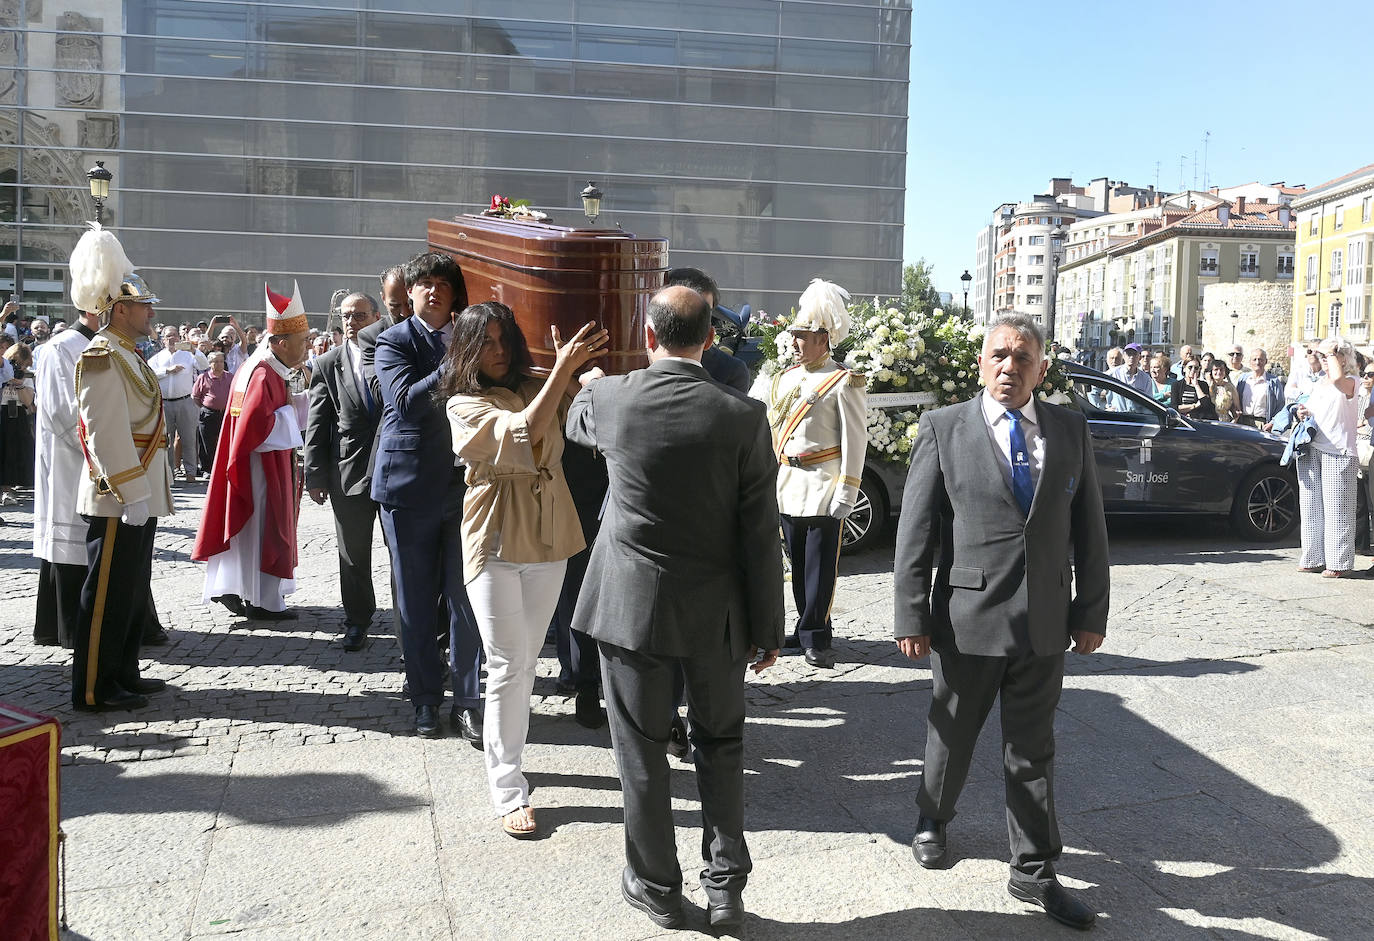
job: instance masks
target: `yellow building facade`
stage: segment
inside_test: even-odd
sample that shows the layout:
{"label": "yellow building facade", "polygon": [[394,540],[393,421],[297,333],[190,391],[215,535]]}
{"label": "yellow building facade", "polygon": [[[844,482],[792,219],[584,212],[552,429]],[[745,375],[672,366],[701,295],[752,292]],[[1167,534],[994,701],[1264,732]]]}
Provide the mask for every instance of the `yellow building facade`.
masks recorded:
{"label": "yellow building facade", "polygon": [[1314,188],[1291,203],[1297,220],[1297,270],[1294,287],[1293,344],[1297,345],[1340,333],[1362,348],[1370,344],[1370,294],[1374,260],[1374,163]]}

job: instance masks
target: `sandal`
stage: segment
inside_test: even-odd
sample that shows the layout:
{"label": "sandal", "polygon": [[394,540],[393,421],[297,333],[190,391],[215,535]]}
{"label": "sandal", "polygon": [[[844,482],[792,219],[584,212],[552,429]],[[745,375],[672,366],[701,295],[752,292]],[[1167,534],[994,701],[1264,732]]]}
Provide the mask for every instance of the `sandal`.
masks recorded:
{"label": "sandal", "polygon": [[532,808],[523,806],[503,816],[501,822],[503,831],[508,835],[517,839],[529,839],[537,834],[537,826]]}
{"label": "sandal", "polygon": [[1303,566],[1298,566],[1297,571],[1301,573],[1316,573],[1324,571],[1322,566],[1307,567]]}
{"label": "sandal", "polygon": [[1326,578],[1343,578],[1348,574],[1348,570],[1329,570],[1329,569],[1322,572],[1322,576]]}

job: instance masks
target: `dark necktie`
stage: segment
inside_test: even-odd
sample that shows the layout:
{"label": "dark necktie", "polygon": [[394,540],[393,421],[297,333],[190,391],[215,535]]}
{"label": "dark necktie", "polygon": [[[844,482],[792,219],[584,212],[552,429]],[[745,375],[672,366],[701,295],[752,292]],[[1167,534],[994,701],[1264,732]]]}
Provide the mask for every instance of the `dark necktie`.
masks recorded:
{"label": "dark necktie", "polygon": [[1010,451],[1012,475],[1012,489],[1017,502],[1024,514],[1028,514],[1032,502],[1033,494],[1027,445],[1021,422],[1022,416],[1019,410],[1011,409],[1006,412],[1010,423]]}

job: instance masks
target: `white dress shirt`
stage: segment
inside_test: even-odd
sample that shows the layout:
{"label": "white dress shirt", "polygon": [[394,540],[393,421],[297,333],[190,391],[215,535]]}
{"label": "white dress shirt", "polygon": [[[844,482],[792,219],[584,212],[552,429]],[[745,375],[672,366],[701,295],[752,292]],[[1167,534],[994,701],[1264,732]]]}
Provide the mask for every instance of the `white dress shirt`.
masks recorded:
{"label": "white dress shirt", "polygon": [[359,397],[366,400],[364,393],[365,383],[362,367],[362,353],[355,341],[345,340],[342,354],[354,379]]}
{"label": "white dress shirt", "polygon": [[[149,358],[148,363],[158,378],[163,398],[173,400],[190,396],[197,370],[209,369],[208,360],[198,351],[193,352],[181,350],[168,351],[164,348]],[[172,367],[181,364],[182,370],[173,372]]]}
{"label": "white dress shirt", "polygon": [[[982,412],[989,432],[1003,460],[1000,465],[1009,487],[1012,481],[1011,424],[1007,408],[985,390],[981,397]],[[1036,486],[1044,463],[1045,443],[1038,420],[1034,394],[1020,409],[1022,430],[1030,451],[1029,460],[1032,488]]]}

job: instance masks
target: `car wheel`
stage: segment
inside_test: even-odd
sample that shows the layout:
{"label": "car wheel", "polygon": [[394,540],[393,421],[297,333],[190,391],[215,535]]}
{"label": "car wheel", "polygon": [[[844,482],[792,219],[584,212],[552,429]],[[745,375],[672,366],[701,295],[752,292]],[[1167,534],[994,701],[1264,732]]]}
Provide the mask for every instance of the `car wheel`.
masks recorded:
{"label": "car wheel", "polygon": [[1245,476],[1236,492],[1231,513],[1231,524],[1243,538],[1253,541],[1277,541],[1289,535],[1299,521],[1299,505],[1295,475],[1276,465],[1266,465],[1254,469]]}
{"label": "car wheel", "polygon": [[888,517],[888,502],[882,488],[873,477],[865,474],[861,481],[856,504],[852,513],[841,522],[841,553],[859,553],[872,545],[883,531]]}

